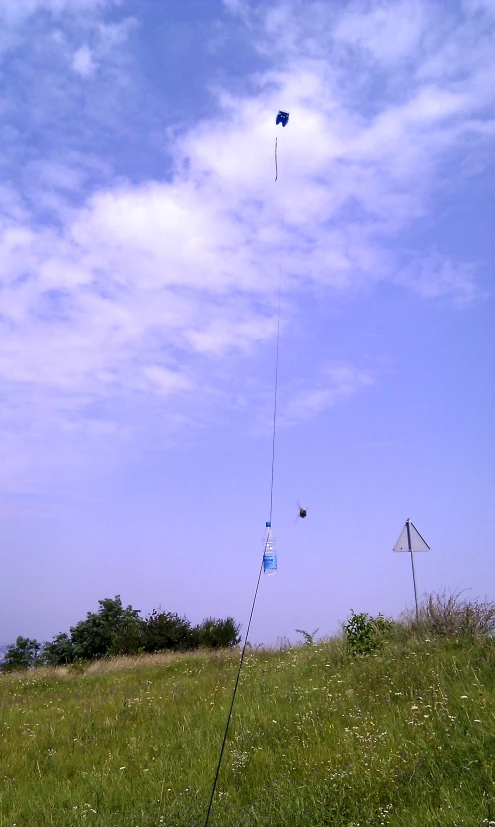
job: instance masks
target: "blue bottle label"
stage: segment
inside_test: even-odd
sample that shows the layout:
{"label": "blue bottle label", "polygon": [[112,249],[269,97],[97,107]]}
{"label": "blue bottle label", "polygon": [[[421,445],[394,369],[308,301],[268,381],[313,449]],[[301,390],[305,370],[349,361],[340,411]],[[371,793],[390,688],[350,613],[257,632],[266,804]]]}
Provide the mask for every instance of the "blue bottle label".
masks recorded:
{"label": "blue bottle label", "polygon": [[277,572],[277,557],[276,553],[270,552],[265,552],[263,556],[263,567],[265,572]]}

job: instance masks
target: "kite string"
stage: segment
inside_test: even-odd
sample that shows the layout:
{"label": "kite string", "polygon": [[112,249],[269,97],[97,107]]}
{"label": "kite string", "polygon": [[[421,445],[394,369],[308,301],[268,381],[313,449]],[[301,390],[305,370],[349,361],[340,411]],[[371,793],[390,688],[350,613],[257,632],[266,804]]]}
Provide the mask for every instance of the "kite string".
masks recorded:
{"label": "kite string", "polygon": [[275,165],[276,173],[275,182],[277,181],[278,177],[278,166],[277,149],[277,145],[278,137],[276,137],[275,146]]}
{"label": "kite string", "polygon": [[278,308],[277,316],[276,358],[275,363],[274,398],[273,423],[272,446],[271,478],[270,491],[270,508],[269,515],[270,529],[272,520],[273,506],[274,478],[275,462],[275,448],[276,436],[277,414],[278,382],[279,354],[280,326],[281,304],[281,280],[282,270],[279,262]]}
{"label": "kite string", "polygon": [[[238,668],[228,715],[217,765],[204,826],[208,827],[209,819],[213,803],[229,728],[247,645],[261,578],[263,570],[263,558],[262,558],[255,591],[245,637]],[[275,451],[277,416],[278,376],[281,303],[282,268],[279,262],[279,275],[276,346],[273,417],[272,449],[270,495],[270,516],[267,534],[264,546],[264,552],[270,537],[273,508],[274,479],[275,461]]]}

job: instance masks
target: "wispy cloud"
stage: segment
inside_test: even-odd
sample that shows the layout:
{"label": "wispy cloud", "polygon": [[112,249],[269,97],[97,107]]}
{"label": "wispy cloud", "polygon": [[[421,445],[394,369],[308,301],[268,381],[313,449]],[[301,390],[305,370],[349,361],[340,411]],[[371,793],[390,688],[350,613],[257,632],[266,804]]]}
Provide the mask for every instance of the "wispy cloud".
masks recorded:
{"label": "wispy cloud", "polygon": [[437,11],[427,7],[424,3],[407,0],[384,4],[373,4],[367,8],[364,4],[353,4],[349,13],[342,17],[335,28],[336,41],[356,49],[364,57],[368,56],[371,60],[383,65],[395,65],[399,62],[416,56],[431,16],[440,17]]}
{"label": "wispy cloud", "polygon": [[396,282],[409,288],[416,293],[426,298],[451,298],[456,304],[463,305],[468,304],[487,295],[481,289],[476,279],[476,269],[471,263],[457,263],[449,260],[444,257],[433,254],[426,258],[419,258],[411,262],[397,275]]}
{"label": "wispy cloud", "polygon": [[325,369],[316,385],[297,392],[292,398],[288,400],[281,412],[281,424],[286,426],[310,420],[322,413],[339,402],[343,401],[369,387],[375,381],[373,376],[369,371],[359,369],[351,365],[334,365]]}
{"label": "wispy cloud", "polygon": [[123,0],[77,0],[77,4],[70,0],[16,0],[15,4],[9,0],[0,0],[0,14],[4,22],[11,25],[18,24],[22,22],[28,17],[39,12],[49,12],[55,16],[58,16],[63,14],[80,15],[89,11],[102,10],[121,5]]}

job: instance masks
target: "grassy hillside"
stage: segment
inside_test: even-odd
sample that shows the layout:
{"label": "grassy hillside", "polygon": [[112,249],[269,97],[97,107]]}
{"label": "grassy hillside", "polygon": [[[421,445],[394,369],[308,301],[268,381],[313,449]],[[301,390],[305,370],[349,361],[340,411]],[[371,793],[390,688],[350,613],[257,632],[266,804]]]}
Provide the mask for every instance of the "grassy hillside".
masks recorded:
{"label": "grassy hillside", "polygon": [[[345,653],[342,640],[280,651],[248,652],[210,824],[225,827],[241,825],[309,825],[422,827],[495,824],[495,645],[492,639],[479,642],[413,638],[388,643],[383,650],[355,657]],[[202,826],[239,656],[235,653],[116,659],[81,669],[42,670],[0,677],[0,827],[95,825],[109,827]]]}

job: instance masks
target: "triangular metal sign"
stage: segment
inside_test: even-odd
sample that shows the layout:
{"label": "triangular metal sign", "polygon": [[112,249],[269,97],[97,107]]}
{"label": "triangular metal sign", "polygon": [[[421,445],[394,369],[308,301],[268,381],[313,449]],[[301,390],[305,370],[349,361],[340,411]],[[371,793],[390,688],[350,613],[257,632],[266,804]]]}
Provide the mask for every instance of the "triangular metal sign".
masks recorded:
{"label": "triangular metal sign", "polygon": [[402,530],[398,540],[393,550],[397,552],[406,551],[428,551],[430,548],[424,539],[420,534],[411,521],[408,519]]}

